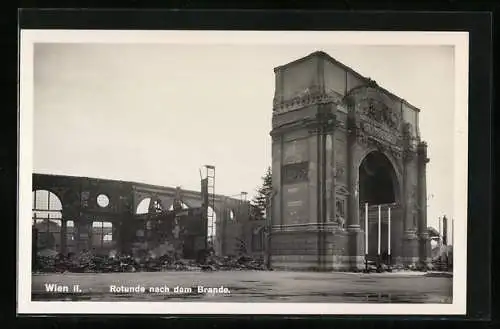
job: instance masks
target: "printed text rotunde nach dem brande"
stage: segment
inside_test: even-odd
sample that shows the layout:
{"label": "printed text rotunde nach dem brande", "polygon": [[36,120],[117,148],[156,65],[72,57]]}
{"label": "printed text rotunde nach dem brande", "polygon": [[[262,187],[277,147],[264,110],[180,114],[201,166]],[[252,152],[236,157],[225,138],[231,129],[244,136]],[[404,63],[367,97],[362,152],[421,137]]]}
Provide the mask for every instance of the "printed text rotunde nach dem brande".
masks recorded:
{"label": "printed text rotunde nach dem brande", "polygon": [[[109,292],[118,294],[123,293],[172,293],[177,293],[181,294],[192,293],[215,294],[230,294],[230,290],[226,287],[222,286],[218,287],[212,287],[196,286],[196,288],[176,286],[171,288],[165,285],[161,286],[146,287],[141,285],[132,286],[114,285],[109,285]],[[62,293],[79,292],[83,292],[82,288],[78,285],[71,287],[65,285],[51,284],[45,283],[45,289],[47,292]]]}

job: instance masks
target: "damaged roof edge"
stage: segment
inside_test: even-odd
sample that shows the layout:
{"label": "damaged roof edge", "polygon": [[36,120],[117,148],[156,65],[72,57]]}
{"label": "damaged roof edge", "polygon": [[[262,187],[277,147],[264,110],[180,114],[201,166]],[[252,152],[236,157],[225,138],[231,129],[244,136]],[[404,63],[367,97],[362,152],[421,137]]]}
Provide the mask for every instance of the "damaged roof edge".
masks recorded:
{"label": "damaged roof edge", "polygon": [[[362,75],[350,67],[340,62],[331,56],[327,53],[323,51],[318,50],[311,53],[301,58],[297,59],[293,61],[280,66],[274,67],[274,72],[276,73],[281,70],[308,60],[314,57],[321,57],[336,65],[350,73],[356,77],[364,81],[368,84],[368,82],[376,82],[376,80]],[[397,100],[416,111],[420,112],[419,108],[411,104],[402,98],[393,93],[377,84],[376,84],[378,89],[385,93],[392,98]]]}
{"label": "damaged roof edge", "polygon": [[[112,179],[99,178],[93,177],[79,176],[67,175],[53,174],[33,173],[33,175],[38,176],[42,176],[58,178],[62,178],[78,180],[89,180],[105,182],[124,184],[130,184],[132,187],[132,189],[139,188],[159,189],[166,190],[170,191],[174,193],[177,191],[177,187],[163,186],[150,184],[139,182],[128,181]],[[201,192],[192,190],[184,189],[181,188],[180,190],[185,193],[201,194]],[[219,194],[215,194],[216,197],[223,198],[240,201],[241,200]]]}

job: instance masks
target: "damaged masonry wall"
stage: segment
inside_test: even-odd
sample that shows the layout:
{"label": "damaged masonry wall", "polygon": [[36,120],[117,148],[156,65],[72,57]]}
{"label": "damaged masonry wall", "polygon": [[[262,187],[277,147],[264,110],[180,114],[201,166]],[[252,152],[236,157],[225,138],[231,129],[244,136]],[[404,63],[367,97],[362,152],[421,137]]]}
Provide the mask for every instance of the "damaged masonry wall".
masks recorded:
{"label": "damaged masonry wall", "polygon": [[[137,256],[146,254],[157,256],[168,253],[173,254],[177,257],[195,259],[199,250],[204,249],[206,232],[203,219],[202,197],[200,192],[129,182],[70,176],[33,174],[33,241],[38,253],[79,253],[89,251],[96,254],[108,255],[114,253],[128,254]],[[223,196],[215,195],[214,209],[217,219],[217,228],[216,239],[213,247],[216,255],[227,255],[263,253],[262,239],[258,239],[262,225],[250,219],[248,202]],[[179,206],[174,213],[174,204]]]}

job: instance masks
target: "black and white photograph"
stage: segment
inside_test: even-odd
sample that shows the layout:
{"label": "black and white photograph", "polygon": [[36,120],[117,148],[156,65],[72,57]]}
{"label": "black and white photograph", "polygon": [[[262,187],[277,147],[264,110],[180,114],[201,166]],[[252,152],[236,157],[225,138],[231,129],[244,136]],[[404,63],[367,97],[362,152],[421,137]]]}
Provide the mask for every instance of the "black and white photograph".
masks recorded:
{"label": "black and white photograph", "polygon": [[22,30],[21,35],[20,67],[19,264],[18,309],[31,313],[207,313],[272,314],[362,314],[368,311],[374,314],[464,314],[466,305],[468,36],[465,32],[135,31]]}

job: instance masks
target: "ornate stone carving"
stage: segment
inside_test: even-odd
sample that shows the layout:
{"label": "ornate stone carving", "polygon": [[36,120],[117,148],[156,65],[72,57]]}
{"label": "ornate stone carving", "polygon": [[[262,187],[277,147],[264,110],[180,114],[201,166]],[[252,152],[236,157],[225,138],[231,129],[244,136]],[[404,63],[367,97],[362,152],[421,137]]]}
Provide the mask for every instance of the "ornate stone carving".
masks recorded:
{"label": "ornate stone carving", "polygon": [[345,129],[346,127],[346,125],[344,121],[340,120],[336,120],[336,127],[338,128]]}
{"label": "ornate stone carving", "polygon": [[425,165],[425,164],[429,162],[429,158],[427,156],[427,143],[423,141],[419,143],[417,147],[417,151],[419,158],[420,162]]}
{"label": "ornate stone carving", "polygon": [[297,163],[286,165],[282,167],[283,183],[286,184],[292,184],[307,181],[308,177],[309,163],[307,162],[300,162],[302,163]]}
{"label": "ornate stone carving", "polygon": [[349,195],[349,191],[343,186],[341,185],[337,185],[336,192],[336,194],[343,195]]}
{"label": "ornate stone carving", "polygon": [[367,78],[366,81],[366,86],[373,88],[379,87],[378,86],[378,85],[376,81],[370,78]]}
{"label": "ornate stone carving", "polygon": [[338,199],[337,197],[336,204],[336,210],[337,214],[341,216],[345,216],[344,201],[343,199]]}
{"label": "ornate stone carving", "polygon": [[335,224],[336,222],[339,228],[340,229],[344,230],[345,228],[345,219],[344,217],[339,215],[340,214],[336,214],[335,219]]}
{"label": "ornate stone carving", "polygon": [[291,111],[305,107],[318,104],[326,104],[330,103],[341,104],[341,96],[336,92],[332,91],[324,92],[320,92],[319,89],[310,87],[296,94],[291,99],[283,101],[279,98],[276,98],[273,103],[274,114],[279,114]]}
{"label": "ornate stone carving", "polygon": [[345,227],[345,201],[342,199],[338,199],[337,197],[336,202],[336,206],[335,221],[340,229],[344,229]]}
{"label": "ornate stone carving", "polygon": [[395,130],[399,129],[401,120],[400,115],[397,111],[392,111],[386,104],[381,101],[369,98],[363,102],[366,105],[362,107],[361,112],[371,120],[375,121],[384,125],[391,129]]}
{"label": "ornate stone carving", "polygon": [[334,173],[334,177],[336,178],[340,178],[344,177],[345,171],[345,169],[342,163],[338,162],[336,162],[335,167],[333,169]]}
{"label": "ornate stone carving", "polygon": [[403,151],[403,160],[406,162],[411,162],[417,155],[417,153],[414,147],[410,144],[408,146],[407,144]]}
{"label": "ornate stone carving", "polygon": [[372,137],[382,142],[385,142],[392,145],[402,146],[403,144],[401,136],[393,131],[389,131],[375,124],[365,121],[360,123],[360,127],[361,133]]}

